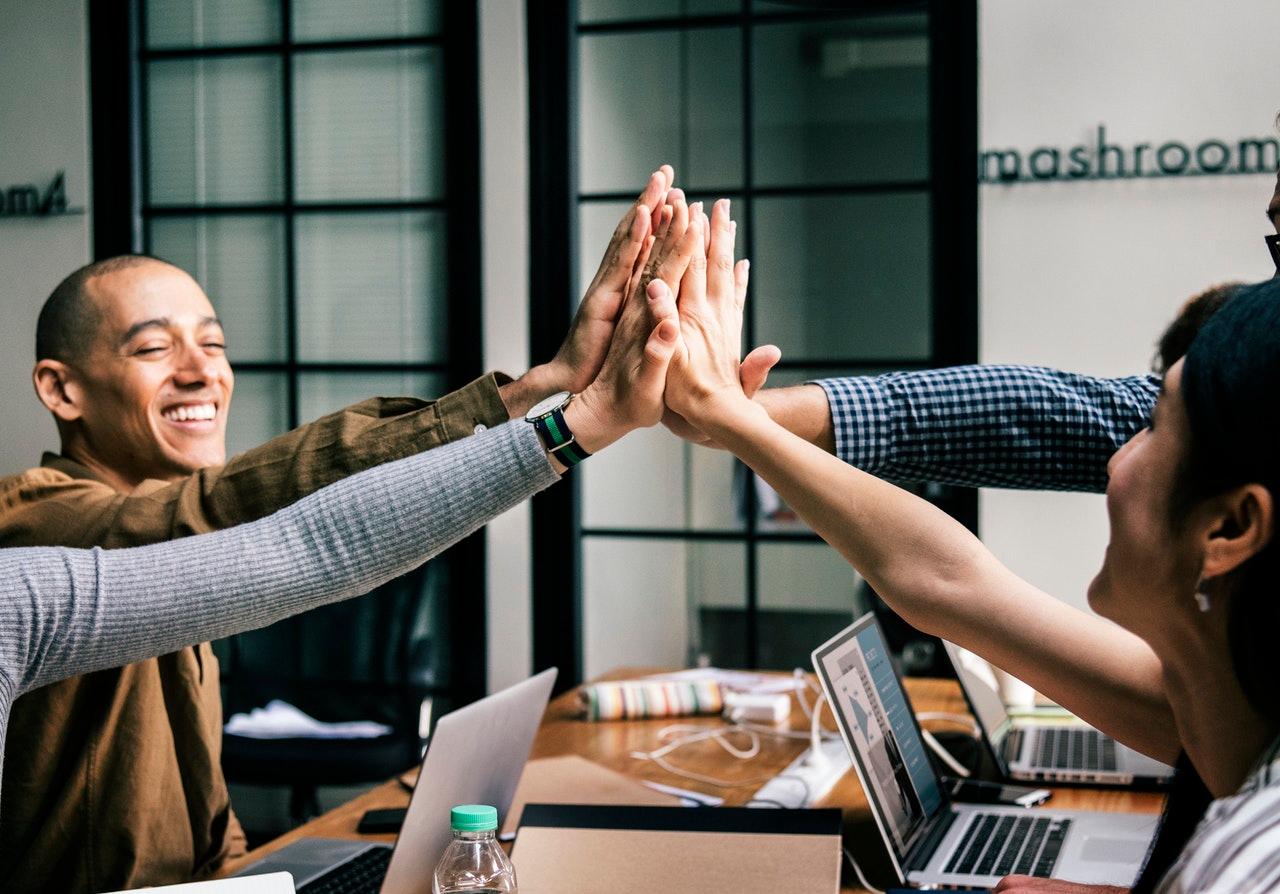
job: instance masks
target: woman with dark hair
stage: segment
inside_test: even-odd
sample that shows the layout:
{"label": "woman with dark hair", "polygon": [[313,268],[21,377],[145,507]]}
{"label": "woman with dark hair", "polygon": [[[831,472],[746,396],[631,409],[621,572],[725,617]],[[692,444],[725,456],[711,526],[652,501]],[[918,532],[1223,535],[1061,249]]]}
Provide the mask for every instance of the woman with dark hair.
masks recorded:
{"label": "woman with dark hair", "polygon": [[[719,203],[709,224],[711,247],[707,265],[690,265],[680,289],[681,340],[667,378],[667,406],[752,467],[910,623],[978,652],[1130,746],[1171,764],[1185,753],[1216,799],[1169,867],[1152,864],[1139,884],[1161,891],[1271,890],[1280,885],[1280,698],[1274,687],[1274,645],[1280,614],[1280,568],[1276,568],[1275,497],[1280,494],[1280,459],[1275,451],[1276,395],[1280,393],[1280,280],[1240,289],[1203,327],[1185,358],[1168,368],[1151,422],[1109,462],[1108,510],[1112,535],[1101,569],[1089,587],[1089,602],[1102,618],[1077,610],[1038,590],[1009,571],[967,530],[929,503],[846,464],[779,427],[737,384],[745,271],[732,263],[732,228],[726,203]],[[1076,891],[1066,882],[1009,876],[999,890]]]}

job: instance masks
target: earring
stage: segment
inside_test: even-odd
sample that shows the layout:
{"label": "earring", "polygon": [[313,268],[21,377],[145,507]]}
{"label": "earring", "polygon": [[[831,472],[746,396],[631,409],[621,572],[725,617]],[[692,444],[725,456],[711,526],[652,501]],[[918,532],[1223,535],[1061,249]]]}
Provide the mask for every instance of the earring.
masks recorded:
{"label": "earring", "polygon": [[1195,595],[1195,600],[1198,608],[1201,613],[1208,613],[1211,609],[1211,597],[1205,591],[1198,590]]}

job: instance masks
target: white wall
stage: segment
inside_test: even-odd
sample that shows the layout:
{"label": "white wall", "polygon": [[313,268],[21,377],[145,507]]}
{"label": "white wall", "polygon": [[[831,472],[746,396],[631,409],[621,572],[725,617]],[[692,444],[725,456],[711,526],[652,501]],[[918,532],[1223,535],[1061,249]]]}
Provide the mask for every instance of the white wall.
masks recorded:
{"label": "white wall", "polygon": [[39,404],[30,385],[36,318],[45,298],[65,275],[89,260],[89,213],[87,59],[87,25],[85,0],[47,0],[38,4],[21,0],[0,0],[0,165],[0,188],[32,182],[43,190],[58,170],[65,170],[68,206],[86,209],[83,215],[46,218],[0,218],[0,411],[4,420],[0,445],[0,476],[38,464],[41,451],[58,448],[56,431],[48,413]]}
{"label": "white wall", "polygon": [[[1263,216],[1275,176],[1253,175],[1066,183],[983,185],[981,195],[980,360],[1038,363],[1099,375],[1127,375],[1147,370],[1155,340],[1182,301],[1209,284],[1230,279],[1260,280],[1273,272],[1261,237],[1271,231]],[[1280,8],[1268,0],[1237,0],[1228,6],[1206,0],[982,0],[980,7],[980,139],[983,149],[1090,143],[1098,123],[1106,124],[1109,143],[1154,143],[1275,136],[1273,124],[1280,102],[1271,62]],[[1051,593],[1083,606],[1086,585],[1099,565],[1107,535],[1102,496],[985,491],[981,499],[981,530],[988,545],[1016,571]]]}

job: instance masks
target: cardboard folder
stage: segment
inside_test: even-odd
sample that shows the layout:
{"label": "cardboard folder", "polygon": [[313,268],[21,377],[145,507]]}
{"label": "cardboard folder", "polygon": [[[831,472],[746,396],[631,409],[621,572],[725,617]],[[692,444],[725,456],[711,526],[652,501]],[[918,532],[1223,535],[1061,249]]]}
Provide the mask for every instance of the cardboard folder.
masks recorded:
{"label": "cardboard folder", "polygon": [[838,809],[803,810],[720,808],[621,807],[531,804],[526,805],[512,856],[521,894],[654,894],[710,894],[715,891],[742,894],[777,894],[782,891],[809,894],[838,894],[841,862],[841,815]]}
{"label": "cardboard folder", "polygon": [[531,803],[660,806],[680,806],[680,798],[644,786],[639,781],[576,755],[531,760],[527,763],[506,816],[499,837],[506,841],[514,837],[525,805]]}

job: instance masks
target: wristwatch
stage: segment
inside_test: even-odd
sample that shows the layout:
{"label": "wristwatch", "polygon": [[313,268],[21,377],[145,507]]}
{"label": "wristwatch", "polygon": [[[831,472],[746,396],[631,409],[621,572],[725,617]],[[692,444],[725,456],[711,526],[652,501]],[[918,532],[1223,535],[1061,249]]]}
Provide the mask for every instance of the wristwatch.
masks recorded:
{"label": "wristwatch", "polygon": [[553,395],[534,405],[526,414],[525,419],[534,425],[547,450],[567,467],[571,468],[590,456],[576,441],[564,418],[563,411],[575,395],[570,392],[564,391]]}

